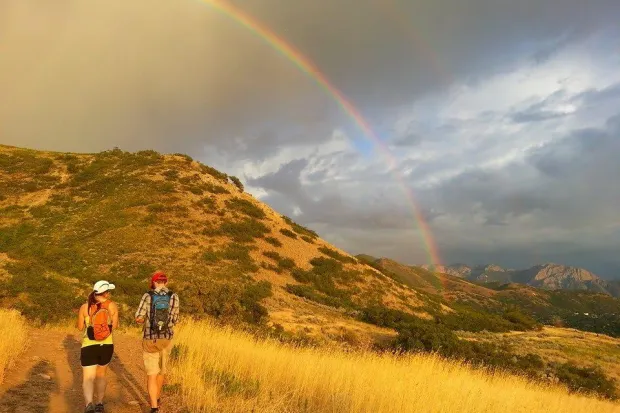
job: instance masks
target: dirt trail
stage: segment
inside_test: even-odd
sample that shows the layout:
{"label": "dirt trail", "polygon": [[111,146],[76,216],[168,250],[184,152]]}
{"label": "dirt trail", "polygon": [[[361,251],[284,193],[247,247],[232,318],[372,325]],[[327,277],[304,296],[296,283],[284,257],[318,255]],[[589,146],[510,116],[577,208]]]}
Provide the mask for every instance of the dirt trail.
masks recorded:
{"label": "dirt trail", "polygon": [[[7,374],[5,382],[0,386],[0,413],[25,413],[47,412],[52,413],[82,413],[85,407],[82,391],[82,370],[80,364],[80,334],[45,330],[31,330],[30,343],[18,362]],[[104,402],[107,413],[134,413],[149,412],[146,389],[146,377],[143,369],[140,342],[138,337],[114,333],[115,353],[107,374],[108,381]],[[165,399],[161,411],[167,411]]]}

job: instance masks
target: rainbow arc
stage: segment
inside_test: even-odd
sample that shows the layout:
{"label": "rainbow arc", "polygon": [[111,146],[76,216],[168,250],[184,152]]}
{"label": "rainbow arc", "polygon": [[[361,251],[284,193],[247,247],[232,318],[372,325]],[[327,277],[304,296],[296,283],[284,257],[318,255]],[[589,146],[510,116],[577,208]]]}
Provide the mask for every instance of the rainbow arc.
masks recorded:
{"label": "rainbow arc", "polygon": [[375,133],[369,123],[352,102],[336,87],[331,83],[325,74],[321,72],[317,66],[300,51],[295,48],[288,42],[256,19],[230,3],[222,0],[199,0],[241,25],[264,40],[267,44],[285,57],[300,70],[316,81],[338,104],[360,129],[366,138],[370,140],[378,149],[391,170],[392,175],[403,192],[411,209],[412,214],[420,230],[421,237],[429,257],[430,263],[435,267],[441,264],[440,256],[436,245],[434,241],[428,224],[414,198],[413,191],[406,183],[403,174],[396,169],[397,161],[385,143]]}

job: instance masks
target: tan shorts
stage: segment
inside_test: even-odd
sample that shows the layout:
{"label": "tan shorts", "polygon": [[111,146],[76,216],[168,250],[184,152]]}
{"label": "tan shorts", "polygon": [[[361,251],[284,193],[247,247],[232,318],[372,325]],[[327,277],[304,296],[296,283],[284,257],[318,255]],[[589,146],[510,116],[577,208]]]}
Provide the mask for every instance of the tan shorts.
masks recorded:
{"label": "tan shorts", "polygon": [[171,348],[172,346],[170,340],[157,340],[155,346],[151,340],[143,340],[143,358],[145,369],[147,376],[154,375],[164,375],[167,371],[167,365]]}

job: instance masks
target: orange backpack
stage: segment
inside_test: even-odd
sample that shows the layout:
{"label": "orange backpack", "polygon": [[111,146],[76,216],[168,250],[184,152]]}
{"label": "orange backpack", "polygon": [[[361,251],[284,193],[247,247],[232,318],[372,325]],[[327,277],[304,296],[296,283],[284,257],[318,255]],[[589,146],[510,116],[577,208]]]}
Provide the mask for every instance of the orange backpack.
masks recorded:
{"label": "orange backpack", "polygon": [[88,311],[90,318],[90,322],[87,331],[88,338],[91,340],[102,341],[109,337],[112,331],[111,316],[108,309],[110,302],[109,300],[104,302],[91,305]]}

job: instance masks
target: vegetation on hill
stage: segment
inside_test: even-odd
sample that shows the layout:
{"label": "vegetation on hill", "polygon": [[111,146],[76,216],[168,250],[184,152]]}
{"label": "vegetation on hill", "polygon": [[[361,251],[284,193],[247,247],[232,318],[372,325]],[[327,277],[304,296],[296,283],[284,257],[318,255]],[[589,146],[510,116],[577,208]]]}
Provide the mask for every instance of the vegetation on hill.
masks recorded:
{"label": "vegetation on hill", "polygon": [[393,280],[373,277],[353,258],[326,244],[315,232],[272,210],[245,193],[239,180],[181,154],[163,155],[153,151],[126,152],[116,149],[94,154],[72,154],[43,152],[0,146],[0,255],[0,270],[9,276],[0,287],[0,305],[17,308],[32,320],[55,322],[72,316],[96,280],[106,278],[116,283],[115,299],[121,303],[121,313],[128,319],[140,296],[148,287],[148,276],[158,268],[169,272],[173,281],[171,286],[184,296],[184,310],[197,316],[210,315],[228,322],[247,322],[263,324],[268,320],[267,299],[275,296],[279,305],[295,306],[295,301],[311,288],[316,291],[317,303],[333,297],[329,304],[335,309],[350,302],[363,304],[375,299],[402,308],[411,304]]}
{"label": "vegetation on hill", "polygon": [[460,307],[462,314],[471,311],[501,313],[515,309],[542,324],[562,326],[613,336],[620,337],[620,300],[609,295],[585,291],[559,290],[542,290],[527,286],[513,283],[485,282],[468,281],[448,274],[432,273],[420,267],[403,265],[389,259],[376,259],[365,261],[388,276],[413,288],[441,298],[443,304],[454,309]]}
{"label": "vegetation on hill", "polygon": [[531,353],[535,354],[544,360],[546,367],[543,373],[547,380],[566,383],[570,389],[587,388],[596,389],[597,392],[611,396],[614,392],[614,383],[620,379],[620,340],[609,337],[572,329],[546,327],[540,331],[511,332],[501,333],[480,332],[476,333],[458,332],[459,337],[477,343],[488,343],[501,346],[520,355]]}

